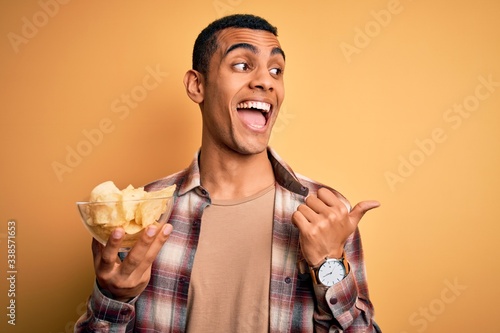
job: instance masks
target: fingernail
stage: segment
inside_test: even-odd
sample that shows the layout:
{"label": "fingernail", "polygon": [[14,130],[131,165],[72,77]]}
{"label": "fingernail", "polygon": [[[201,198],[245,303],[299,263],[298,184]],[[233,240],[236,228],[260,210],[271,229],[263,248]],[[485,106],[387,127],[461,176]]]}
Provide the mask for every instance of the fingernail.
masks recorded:
{"label": "fingernail", "polygon": [[122,237],[124,233],[125,232],[121,229],[115,229],[112,234],[112,236],[114,239],[118,239],[122,238]]}
{"label": "fingernail", "polygon": [[163,231],[162,229],[164,235],[169,235],[171,233],[172,229],[167,223],[165,226],[164,224]]}
{"label": "fingernail", "polygon": [[146,231],[146,232],[149,237],[153,237],[156,233],[157,229],[156,226],[150,226]]}

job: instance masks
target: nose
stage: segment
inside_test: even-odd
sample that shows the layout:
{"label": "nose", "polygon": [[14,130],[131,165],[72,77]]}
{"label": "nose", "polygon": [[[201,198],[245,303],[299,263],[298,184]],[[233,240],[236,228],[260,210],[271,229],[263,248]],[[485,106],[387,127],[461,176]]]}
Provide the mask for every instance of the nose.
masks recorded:
{"label": "nose", "polygon": [[274,79],[269,71],[267,67],[259,67],[258,69],[254,70],[252,79],[250,83],[252,89],[256,89],[264,91],[272,91],[274,88]]}

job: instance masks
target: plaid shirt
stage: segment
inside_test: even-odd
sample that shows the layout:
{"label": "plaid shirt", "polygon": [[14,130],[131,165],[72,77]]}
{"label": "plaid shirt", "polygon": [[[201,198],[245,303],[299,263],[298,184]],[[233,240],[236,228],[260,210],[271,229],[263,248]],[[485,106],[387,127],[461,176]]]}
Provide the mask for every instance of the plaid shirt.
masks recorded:
{"label": "plaid shirt", "polygon": [[[329,288],[313,284],[300,251],[298,229],[291,223],[291,216],[308,194],[315,194],[319,188],[325,186],[293,172],[270,147],[268,154],[274,170],[276,182],[275,207],[273,229],[271,279],[270,284],[270,332],[381,332],[373,319],[374,310],[369,298],[359,229],[351,235],[345,246],[345,254],[352,270],[342,281]],[[186,325],[189,282],[200,231],[200,223],[204,208],[210,204],[209,194],[200,184],[198,153],[188,169],[148,184],[145,190],[152,191],[177,183],[174,207],[169,221],[173,226],[173,231],[152,266],[151,280],[143,293],[127,303],[116,301],[105,296],[96,285],[88,302],[87,311],[77,322],[74,332],[185,332]],[[339,193],[332,189],[345,203],[350,205]]]}

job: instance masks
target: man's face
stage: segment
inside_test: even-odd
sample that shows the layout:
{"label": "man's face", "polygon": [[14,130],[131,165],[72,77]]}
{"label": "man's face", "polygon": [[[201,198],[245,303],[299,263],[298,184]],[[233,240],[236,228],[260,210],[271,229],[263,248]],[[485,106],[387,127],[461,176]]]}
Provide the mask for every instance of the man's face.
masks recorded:
{"label": "man's face", "polygon": [[284,90],[283,73],[285,65],[284,54],[276,37],[271,33],[266,31],[246,29],[228,28],[220,32],[218,38],[218,47],[209,64],[209,70],[204,82],[204,99],[201,105],[203,121],[203,144],[214,144],[217,148],[230,150],[243,154],[255,154],[264,151],[267,147],[271,132],[284,97]]}

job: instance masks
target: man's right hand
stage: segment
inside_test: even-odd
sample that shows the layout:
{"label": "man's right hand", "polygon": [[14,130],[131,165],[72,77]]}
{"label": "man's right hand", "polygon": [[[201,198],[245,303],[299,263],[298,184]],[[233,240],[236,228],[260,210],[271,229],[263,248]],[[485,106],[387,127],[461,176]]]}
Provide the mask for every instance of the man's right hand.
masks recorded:
{"label": "man's right hand", "polygon": [[158,232],[158,227],[152,225],[145,229],[140,238],[122,262],[118,256],[118,254],[124,234],[124,230],[120,228],[115,229],[111,235],[105,247],[93,238],[92,249],[94,260],[94,265],[97,281],[100,288],[110,294],[113,299],[125,302],[139,295],[146,287],[150,280],[152,264],[163,245],[168,238],[172,230],[172,225],[165,223]]}

